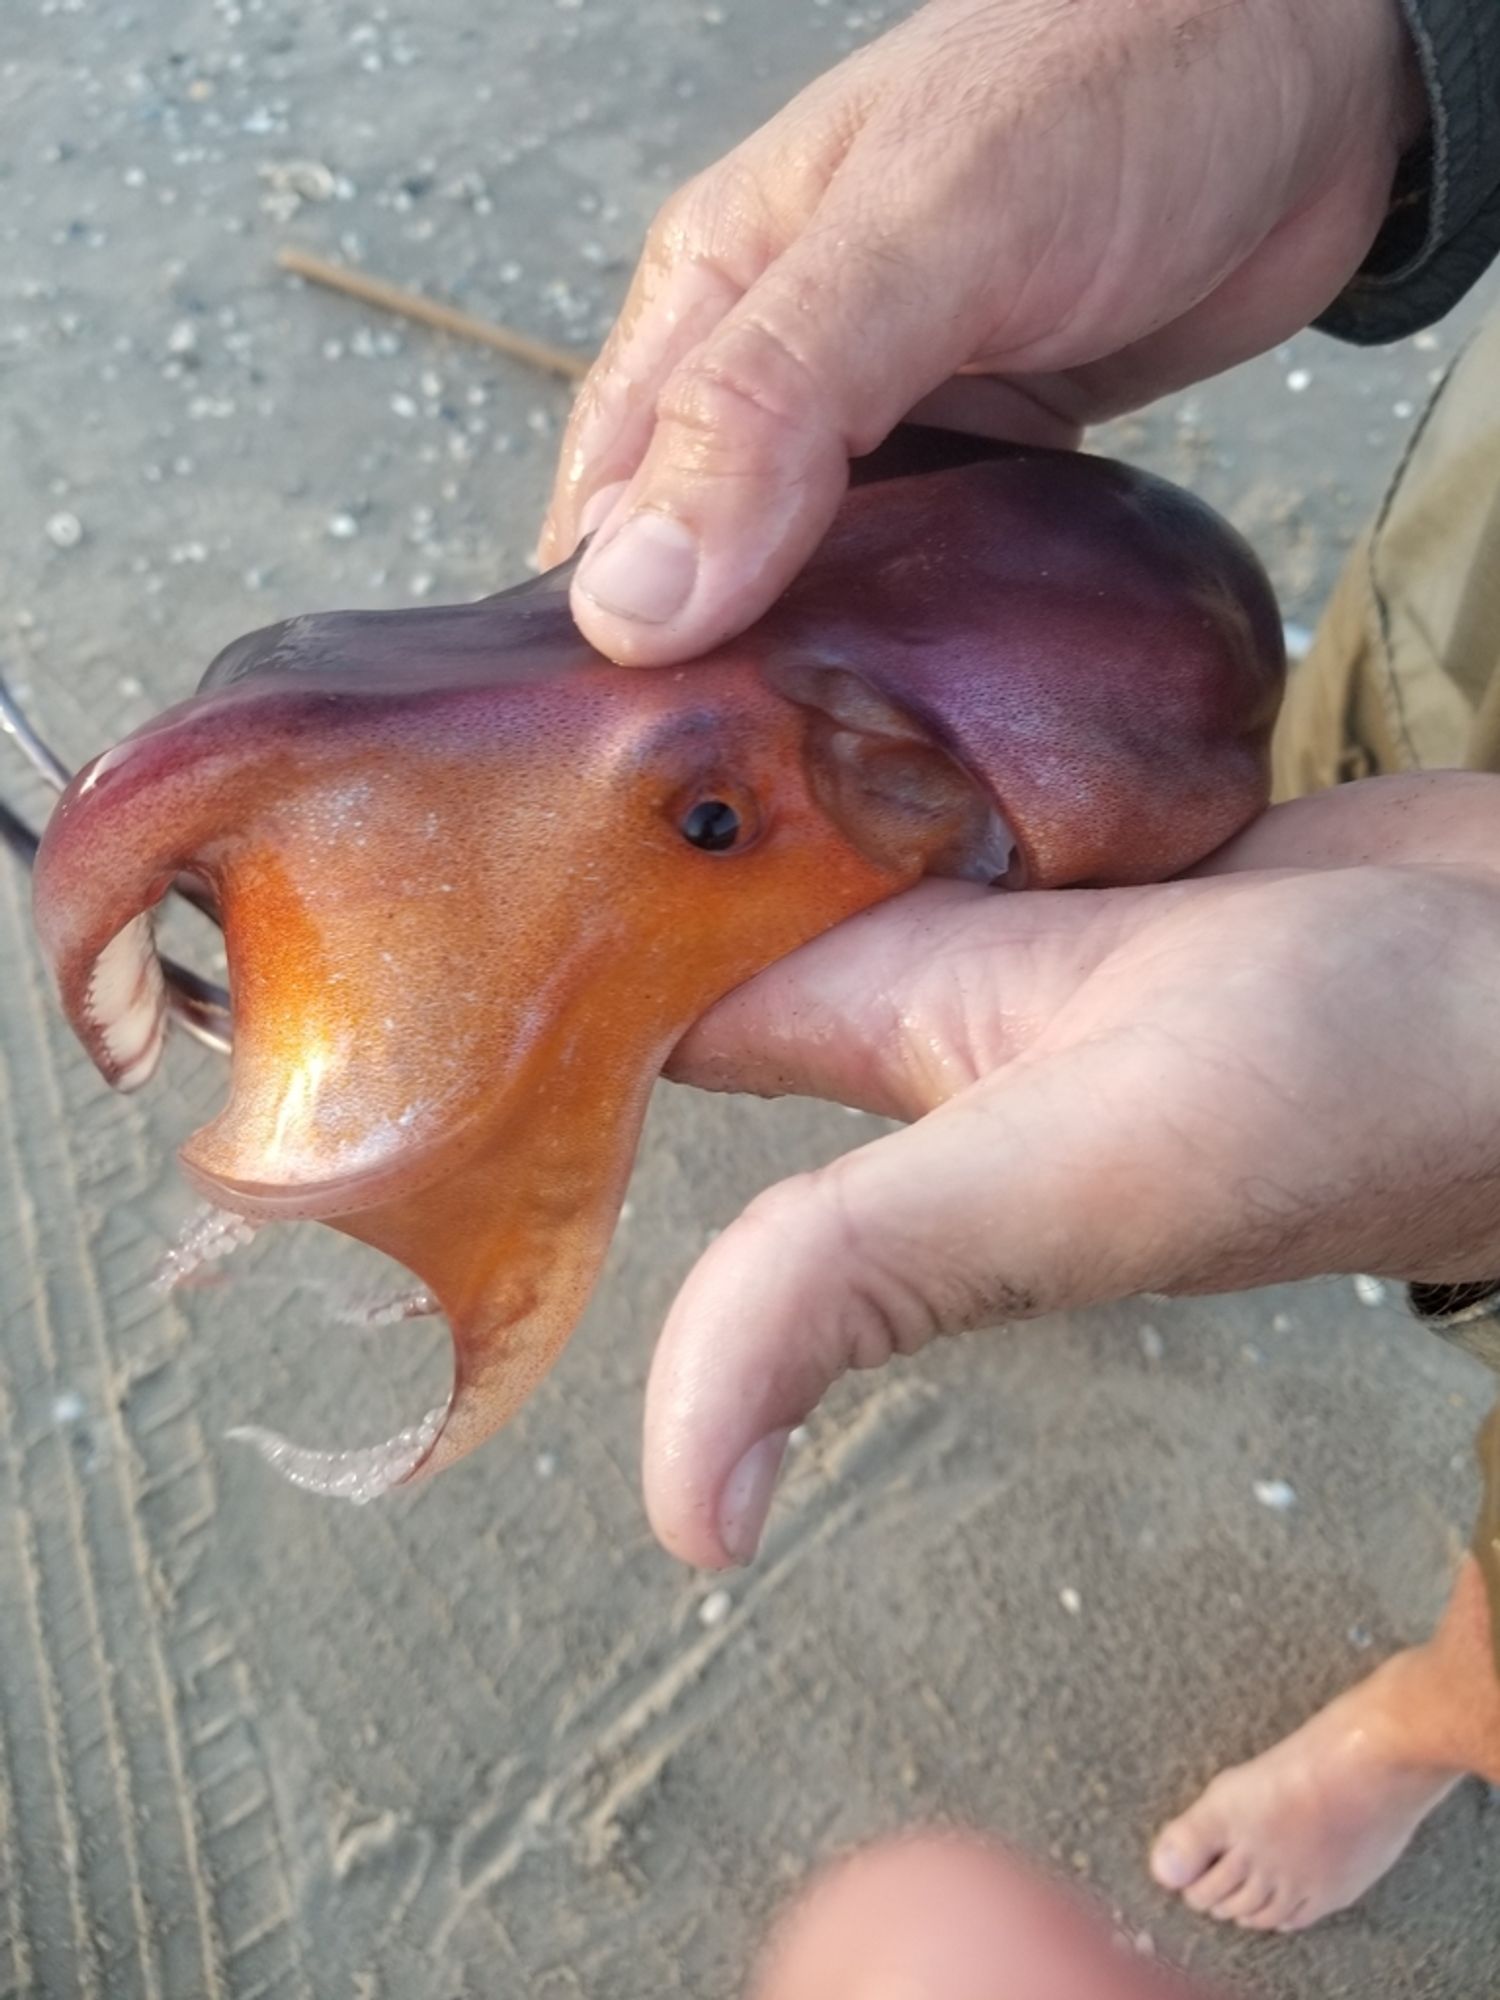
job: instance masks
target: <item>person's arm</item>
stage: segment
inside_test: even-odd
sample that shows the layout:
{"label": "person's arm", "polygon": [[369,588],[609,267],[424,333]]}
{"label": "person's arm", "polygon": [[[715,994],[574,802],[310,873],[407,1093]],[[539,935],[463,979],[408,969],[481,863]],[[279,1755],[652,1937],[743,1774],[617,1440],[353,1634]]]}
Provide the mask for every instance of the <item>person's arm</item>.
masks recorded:
{"label": "person's arm", "polygon": [[825,77],[671,201],[655,223],[622,316],[575,403],[541,553],[556,561],[594,531],[572,588],[575,614],[589,639],[617,659],[649,665],[689,659],[746,626],[775,599],[825,532],[847,484],[849,460],[874,448],[906,414],[1024,442],[1076,444],[1084,425],[1222,369],[1302,329],[1344,291],[1385,223],[1398,163],[1423,131],[1428,107],[1398,0],[1134,0],[935,0]]}

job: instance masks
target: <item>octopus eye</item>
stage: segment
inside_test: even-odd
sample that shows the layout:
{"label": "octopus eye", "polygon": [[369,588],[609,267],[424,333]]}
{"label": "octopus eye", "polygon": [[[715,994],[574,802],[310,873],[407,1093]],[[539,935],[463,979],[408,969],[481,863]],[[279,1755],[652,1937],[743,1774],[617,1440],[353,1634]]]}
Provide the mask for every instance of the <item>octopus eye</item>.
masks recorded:
{"label": "octopus eye", "polygon": [[737,845],[741,835],[741,817],[732,805],[720,799],[703,799],[691,806],[680,823],[680,831],[689,844],[706,852],[725,852]]}

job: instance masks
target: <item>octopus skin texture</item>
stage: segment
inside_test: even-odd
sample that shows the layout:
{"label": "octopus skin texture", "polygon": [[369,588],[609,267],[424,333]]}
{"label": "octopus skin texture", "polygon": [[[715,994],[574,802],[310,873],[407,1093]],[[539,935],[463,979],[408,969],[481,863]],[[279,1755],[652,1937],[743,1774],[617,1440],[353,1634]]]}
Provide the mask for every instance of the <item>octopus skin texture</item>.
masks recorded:
{"label": "octopus skin texture", "polygon": [[67,1018],[105,1078],[120,1090],[142,1086],[157,1065],[168,1018],[151,912],[174,884],[194,883],[217,912],[226,940],[234,1028],[227,1104],[181,1148],[182,1167],[215,1208],[249,1224],[316,1218],[407,1266],[449,1321],[456,1356],[451,1401],[388,1446],[324,1455],[261,1436],[269,1455],[300,1483],[361,1498],[448,1466],[493,1434],[543,1377],[581,1315],[612,1234],[652,1085],[679,1038],[730,989],[839,922],[932,874],[970,878],[1009,892],[1164,880],[1201,860],[1262,811],[1286,661],[1274,595],[1249,548],[1211,511],[1165,482],[1105,460],[905,431],[861,466],[831,531],[802,574],[755,627],[682,669],[624,669],[592,651],[571,621],[568,565],[475,604],[301,616],[230,645],[195,693],[83,768],[57,804],[35,863],[35,921]]}

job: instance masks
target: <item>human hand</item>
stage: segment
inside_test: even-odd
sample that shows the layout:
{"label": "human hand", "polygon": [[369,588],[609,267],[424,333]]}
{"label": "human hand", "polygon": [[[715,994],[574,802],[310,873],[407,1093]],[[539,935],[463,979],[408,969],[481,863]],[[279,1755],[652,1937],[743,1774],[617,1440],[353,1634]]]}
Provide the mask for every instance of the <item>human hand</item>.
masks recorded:
{"label": "human hand", "polygon": [[750,1559],[768,1506],[785,1436],[847,1369],[876,1367],[945,1333],[1138,1294],[1214,1292],[1352,1270],[1450,1281],[1500,1270],[1500,779],[1467,772],[1370,780],[1272,811],[1186,880],[1139,889],[1001,894],[958,883],[928,883],[839,927],[727,997],[677,1048],[669,1074],[702,1087],[823,1097],[915,1123],[761,1195],[704,1255],[673,1304],[647,1393],[644,1483],[653,1526],[668,1549],[698,1566]]}
{"label": "human hand", "polygon": [[996,1844],[969,1833],[929,1828],[879,1842],[839,1861],[813,1879],[781,1917],[749,1989],[753,2000],[891,2000],[897,1995],[928,2000],[1103,2000],[1210,2000],[1202,1985],[1187,1983],[1157,1961],[1120,1948],[1123,1940],[1100,1912]]}
{"label": "human hand", "polygon": [[550,563],[594,532],[573,588],[573,610],[587,638],[617,660],[653,665],[691,658],[753,622],[797,572],[828,527],[846,484],[848,460],[875,447],[905,415],[1031,444],[1074,444],[1085,425],[1271,347],[1323,310],[1360,265],[1384,217],[1397,158],[1421,129],[1426,105],[1396,0],[1136,0],[934,0],[833,71],[668,203],[655,222],[622,315],[574,405],[540,552]]}

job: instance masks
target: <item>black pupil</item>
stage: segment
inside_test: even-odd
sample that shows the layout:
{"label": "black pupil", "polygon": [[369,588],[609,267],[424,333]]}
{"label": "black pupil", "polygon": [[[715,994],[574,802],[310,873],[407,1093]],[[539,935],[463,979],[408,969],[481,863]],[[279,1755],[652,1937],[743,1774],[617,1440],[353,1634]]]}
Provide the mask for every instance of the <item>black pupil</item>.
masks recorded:
{"label": "black pupil", "polygon": [[734,845],[740,830],[739,816],[732,806],[721,800],[710,799],[698,802],[690,809],[682,823],[682,833],[689,843],[705,851],[716,852],[727,850]]}

